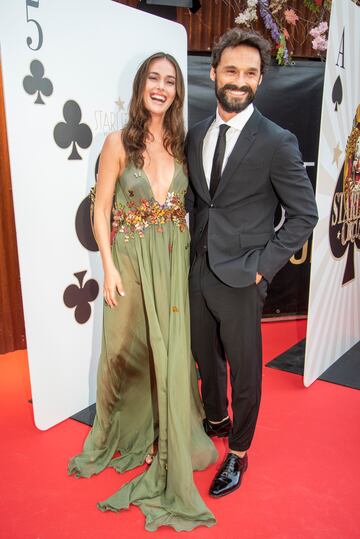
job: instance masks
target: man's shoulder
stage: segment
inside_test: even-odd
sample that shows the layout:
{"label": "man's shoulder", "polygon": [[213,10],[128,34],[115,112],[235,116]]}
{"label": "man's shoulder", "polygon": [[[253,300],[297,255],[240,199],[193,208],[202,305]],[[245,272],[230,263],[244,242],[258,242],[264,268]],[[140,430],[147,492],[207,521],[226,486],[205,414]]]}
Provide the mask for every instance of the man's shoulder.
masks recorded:
{"label": "man's shoulder", "polygon": [[261,130],[265,130],[273,136],[281,138],[290,133],[290,131],[282,127],[278,124],[268,118],[260,113],[262,118]]}
{"label": "man's shoulder", "polygon": [[216,115],[212,115],[196,123],[189,129],[188,134],[188,138],[191,138],[202,132],[208,128],[214,119]]}

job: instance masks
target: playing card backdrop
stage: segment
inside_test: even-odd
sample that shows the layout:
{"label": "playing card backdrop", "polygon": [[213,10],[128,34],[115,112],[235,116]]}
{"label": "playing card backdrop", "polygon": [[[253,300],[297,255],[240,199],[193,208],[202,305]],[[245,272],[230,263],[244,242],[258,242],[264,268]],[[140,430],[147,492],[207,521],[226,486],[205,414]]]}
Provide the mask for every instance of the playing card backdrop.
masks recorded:
{"label": "playing card backdrop", "polygon": [[152,53],[163,50],[174,55],[181,65],[186,79],[186,33],[182,26],[108,0],[53,0],[48,2],[36,0],[12,0],[0,3],[0,25],[1,53],[16,225],[35,423],[39,429],[46,429],[93,403],[95,399],[97,362],[99,357],[102,320],[102,274],[99,255],[91,230],[88,193],[95,183],[99,155],[105,136],[110,132],[121,128],[126,121],[133,77],[141,62]]}
{"label": "playing card backdrop", "polygon": [[360,339],[360,113],[360,7],[349,0],[333,0],[331,14],[323,98],[316,197],[319,210],[319,222],[314,232],[304,379],[305,386],[309,385]]}

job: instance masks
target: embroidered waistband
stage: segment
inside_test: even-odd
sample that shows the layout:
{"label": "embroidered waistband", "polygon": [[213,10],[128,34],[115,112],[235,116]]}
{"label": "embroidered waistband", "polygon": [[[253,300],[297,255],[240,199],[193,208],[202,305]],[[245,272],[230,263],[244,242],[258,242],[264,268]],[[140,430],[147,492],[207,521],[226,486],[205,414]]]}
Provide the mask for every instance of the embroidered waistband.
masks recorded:
{"label": "embroidered waistband", "polygon": [[164,204],[162,205],[153,199],[141,199],[137,202],[131,201],[124,205],[115,205],[113,210],[112,231],[112,241],[118,232],[124,234],[124,241],[128,241],[137,235],[141,238],[144,237],[144,231],[151,226],[155,226],[158,232],[163,232],[162,225],[171,222],[175,224],[182,232],[186,227],[186,222],[185,217],[186,213],[184,204],[178,193],[173,192],[168,193]]}

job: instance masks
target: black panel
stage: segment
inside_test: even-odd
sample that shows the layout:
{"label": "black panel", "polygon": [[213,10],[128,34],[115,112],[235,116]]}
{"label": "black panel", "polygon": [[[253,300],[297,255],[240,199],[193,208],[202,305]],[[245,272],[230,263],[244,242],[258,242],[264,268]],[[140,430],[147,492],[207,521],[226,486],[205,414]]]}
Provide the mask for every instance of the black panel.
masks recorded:
{"label": "black panel", "polygon": [[[360,340],[325,371],[318,379],[355,389],[360,389]],[[277,369],[296,374],[303,375],[304,369],[305,346],[306,340],[304,339],[266,364],[267,367]]]}

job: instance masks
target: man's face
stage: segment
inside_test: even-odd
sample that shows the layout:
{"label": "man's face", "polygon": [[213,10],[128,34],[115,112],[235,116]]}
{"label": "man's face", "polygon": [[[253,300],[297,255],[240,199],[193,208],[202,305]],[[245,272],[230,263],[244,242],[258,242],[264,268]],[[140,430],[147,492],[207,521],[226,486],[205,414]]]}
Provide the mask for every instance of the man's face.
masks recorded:
{"label": "man's face", "polygon": [[240,45],[235,47],[229,47],[224,50],[221,56],[220,62],[216,69],[211,68],[210,77],[215,83],[215,91],[219,104],[219,109],[232,116],[245,109],[253,100],[258,86],[261,82],[262,78],[261,73],[261,60],[259,51],[255,48],[247,45]]}

